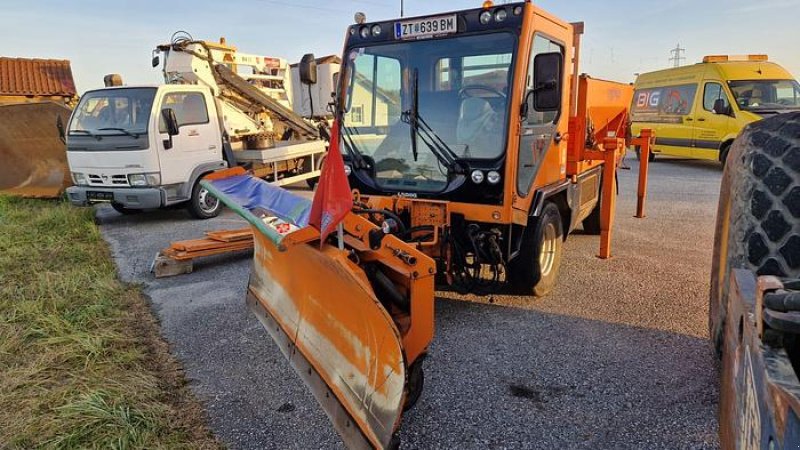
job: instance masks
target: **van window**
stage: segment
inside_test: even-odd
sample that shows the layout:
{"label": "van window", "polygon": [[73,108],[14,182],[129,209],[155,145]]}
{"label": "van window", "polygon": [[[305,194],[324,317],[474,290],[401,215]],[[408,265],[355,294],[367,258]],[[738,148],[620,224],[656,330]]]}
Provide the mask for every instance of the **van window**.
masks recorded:
{"label": "van window", "polygon": [[649,122],[678,123],[682,121],[681,117],[691,113],[697,88],[696,84],[640,89],[635,91],[631,112],[631,121],[636,122]]}
{"label": "van window", "polygon": [[727,108],[730,104],[727,96],[722,86],[718,83],[712,82],[706,84],[704,89],[703,108],[708,111],[713,111],[715,102],[719,99],[724,100],[724,106]]}
{"label": "van window", "polygon": [[[203,94],[198,92],[189,92],[185,93],[170,93],[165,95],[160,108],[172,108],[175,113],[179,126],[205,124],[209,122],[208,110],[206,104],[205,99]],[[167,132],[166,125],[162,116],[159,116],[159,132],[163,133]]]}
{"label": "van window", "polygon": [[740,109],[753,111],[764,110],[771,110],[775,111],[793,109],[800,107],[800,84],[794,80],[735,80],[728,83],[731,90]]}

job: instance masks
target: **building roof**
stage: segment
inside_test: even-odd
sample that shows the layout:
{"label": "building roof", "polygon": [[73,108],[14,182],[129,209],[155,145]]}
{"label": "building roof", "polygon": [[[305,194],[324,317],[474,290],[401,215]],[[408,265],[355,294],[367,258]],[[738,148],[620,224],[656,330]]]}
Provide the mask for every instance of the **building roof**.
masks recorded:
{"label": "building roof", "polygon": [[14,58],[0,57],[0,96],[75,96],[77,93],[69,61],[65,60]]}

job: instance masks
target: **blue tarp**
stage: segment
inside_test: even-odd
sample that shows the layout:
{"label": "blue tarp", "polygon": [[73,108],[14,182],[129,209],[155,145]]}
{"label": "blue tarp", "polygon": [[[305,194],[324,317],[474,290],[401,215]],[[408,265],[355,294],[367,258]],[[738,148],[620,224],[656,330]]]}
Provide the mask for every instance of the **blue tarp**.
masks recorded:
{"label": "blue tarp", "polygon": [[260,208],[298,227],[306,227],[308,223],[311,206],[311,201],[303,197],[294,194],[287,190],[274,186],[263,180],[249,175],[239,175],[223,179],[213,180],[209,183],[219,192],[224,194],[224,198],[220,198],[227,206],[234,207],[229,203],[233,202],[238,206],[251,212]]}

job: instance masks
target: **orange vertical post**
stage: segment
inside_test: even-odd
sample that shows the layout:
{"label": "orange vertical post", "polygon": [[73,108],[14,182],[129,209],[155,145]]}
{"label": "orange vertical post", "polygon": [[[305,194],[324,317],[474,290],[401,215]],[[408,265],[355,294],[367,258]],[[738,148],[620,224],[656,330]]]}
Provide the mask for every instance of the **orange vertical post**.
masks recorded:
{"label": "orange vertical post", "polygon": [[640,162],[639,171],[637,198],[636,218],[645,218],[644,210],[645,206],[648,179],[650,147],[653,137],[653,133],[651,129],[642,129],[640,133],[640,137],[634,141],[639,147],[639,158]]}
{"label": "orange vertical post", "polygon": [[600,226],[601,230],[600,243],[600,250],[598,257],[602,259],[607,259],[611,257],[611,246],[612,232],[617,192],[616,179],[617,150],[620,146],[620,140],[616,138],[606,138],[603,144],[603,161],[604,159],[603,173]]}

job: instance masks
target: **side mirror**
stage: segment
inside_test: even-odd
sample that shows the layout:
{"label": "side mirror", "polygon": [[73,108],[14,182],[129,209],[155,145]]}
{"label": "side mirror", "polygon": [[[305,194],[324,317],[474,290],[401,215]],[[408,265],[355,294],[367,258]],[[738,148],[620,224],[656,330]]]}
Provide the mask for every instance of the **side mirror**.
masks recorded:
{"label": "side mirror", "polygon": [[317,69],[316,60],[313,54],[308,54],[304,55],[301,59],[299,66],[299,71],[300,81],[304,84],[308,85],[312,85],[317,83]]}
{"label": "side mirror", "polygon": [[176,115],[172,108],[165,108],[161,110],[161,115],[164,122],[166,126],[167,132],[169,139],[164,141],[164,145],[165,149],[171,149],[173,146],[173,136],[179,135],[179,127]]}
{"label": "side mirror", "polygon": [[160,59],[159,55],[154,55],[152,58],[152,67],[154,68],[158,67],[160,63]]}
{"label": "side mirror", "polygon": [[560,108],[562,88],[561,83],[563,62],[561,53],[557,52],[539,54],[534,59],[534,78],[533,83],[534,87],[531,92],[533,96],[533,106],[536,111],[541,112],[557,111]]}
{"label": "side mirror", "polygon": [[59,135],[59,137],[62,142],[62,143],[66,144],[66,135],[65,128],[63,122],[61,115],[57,116],[56,125]]}
{"label": "side mirror", "polygon": [[725,99],[719,99],[715,100],[713,107],[713,113],[721,115],[731,115],[732,111],[732,107],[729,105],[727,105]]}

